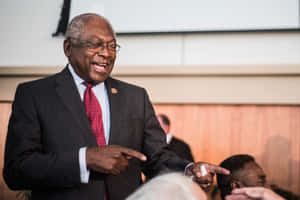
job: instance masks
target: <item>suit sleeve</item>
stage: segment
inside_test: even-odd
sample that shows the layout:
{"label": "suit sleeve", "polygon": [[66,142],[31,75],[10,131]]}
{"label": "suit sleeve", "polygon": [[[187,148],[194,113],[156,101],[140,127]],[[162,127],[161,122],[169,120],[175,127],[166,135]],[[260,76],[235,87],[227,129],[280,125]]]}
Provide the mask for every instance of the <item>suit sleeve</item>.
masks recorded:
{"label": "suit sleeve", "polygon": [[176,153],[179,157],[183,158],[192,162],[194,162],[194,160],[192,154],[192,153],[188,144],[181,140],[177,138],[173,137],[173,138],[170,145],[169,146],[170,149]]}
{"label": "suit sleeve", "polygon": [[194,162],[194,159],[191,151],[188,145],[186,148],[185,156],[186,154],[186,159],[192,162]]}
{"label": "suit sleeve", "polygon": [[160,126],[155,114],[153,107],[145,90],[144,99],[145,104],[144,113],[145,117],[144,132],[144,136],[143,153],[145,153],[148,159],[143,171],[147,177],[152,177],[163,171],[184,171],[185,166],[189,163],[189,161],[181,159],[174,153],[168,150],[165,137],[166,137],[163,131]]}
{"label": "suit sleeve", "polygon": [[4,178],[10,189],[34,189],[54,187],[55,188],[62,188],[71,187],[80,183],[80,179],[78,151],[63,152],[57,153],[53,152],[51,153],[43,151],[43,147],[42,138],[44,133],[43,131],[43,127],[39,119],[39,113],[35,105],[35,100],[32,94],[32,89],[27,85],[20,85],[16,91],[15,99],[12,106],[12,112],[9,123],[5,149],[5,159],[3,173]]}

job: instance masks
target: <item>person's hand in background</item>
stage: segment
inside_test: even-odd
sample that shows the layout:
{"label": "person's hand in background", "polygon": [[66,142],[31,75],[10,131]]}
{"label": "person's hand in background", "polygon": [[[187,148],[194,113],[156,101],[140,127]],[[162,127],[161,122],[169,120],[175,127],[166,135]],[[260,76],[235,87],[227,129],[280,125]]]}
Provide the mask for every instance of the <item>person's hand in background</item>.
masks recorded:
{"label": "person's hand in background", "polygon": [[261,187],[245,187],[243,188],[234,189],[231,195],[228,195],[224,198],[227,200],[283,200],[285,199],[281,197],[271,190],[267,188]]}

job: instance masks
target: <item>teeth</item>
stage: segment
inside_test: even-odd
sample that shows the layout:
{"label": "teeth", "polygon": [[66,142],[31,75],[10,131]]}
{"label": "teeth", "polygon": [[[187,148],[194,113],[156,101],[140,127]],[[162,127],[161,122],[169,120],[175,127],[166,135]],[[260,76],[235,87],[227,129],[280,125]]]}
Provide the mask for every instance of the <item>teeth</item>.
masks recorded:
{"label": "teeth", "polygon": [[102,66],[106,67],[107,65],[108,64],[103,64],[99,63],[101,64],[95,63],[95,65]]}
{"label": "teeth", "polygon": [[93,67],[95,71],[100,72],[106,72],[107,64],[99,63],[93,63]]}

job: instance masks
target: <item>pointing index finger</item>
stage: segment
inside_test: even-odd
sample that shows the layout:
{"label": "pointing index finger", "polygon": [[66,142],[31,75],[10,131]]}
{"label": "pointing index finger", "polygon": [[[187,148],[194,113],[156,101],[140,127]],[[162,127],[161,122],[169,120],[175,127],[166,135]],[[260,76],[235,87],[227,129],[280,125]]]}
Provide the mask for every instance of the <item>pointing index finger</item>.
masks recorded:
{"label": "pointing index finger", "polygon": [[214,165],[210,164],[207,166],[208,171],[211,173],[221,174],[228,175],[230,174],[230,171],[226,169],[219,166]]}
{"label": "pointing index finger", "polygon": [[147,157],[143,154],[139,152],[132,149],[131,149],[124,147],[120,147],[120,151],[123,155],[124,154],[129,157],[134,157],[142,161],[146,161],[147,159]]}

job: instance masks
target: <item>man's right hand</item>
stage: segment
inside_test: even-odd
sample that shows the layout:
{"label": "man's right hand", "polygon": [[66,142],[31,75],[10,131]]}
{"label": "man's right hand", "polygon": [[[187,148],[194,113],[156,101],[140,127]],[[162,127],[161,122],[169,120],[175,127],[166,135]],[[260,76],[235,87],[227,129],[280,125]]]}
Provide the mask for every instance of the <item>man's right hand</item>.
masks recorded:
{"label": "man's right hand", "polygon": [[128,159],[130,159],[134,157],[142,161],[146,161],[147,159],[145,155],[141,153],[131,149],[116,145],[108,145],[110,146],[105,146],[93,147],[87,148],[86,153],[86,158],[87,168],[91,170],[96,171],[101,173],[112,174],[116,175],[121,173],[121,172],[125,170],[128,165]]}

